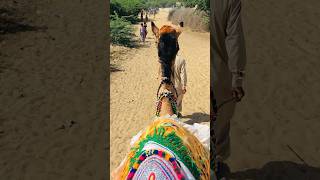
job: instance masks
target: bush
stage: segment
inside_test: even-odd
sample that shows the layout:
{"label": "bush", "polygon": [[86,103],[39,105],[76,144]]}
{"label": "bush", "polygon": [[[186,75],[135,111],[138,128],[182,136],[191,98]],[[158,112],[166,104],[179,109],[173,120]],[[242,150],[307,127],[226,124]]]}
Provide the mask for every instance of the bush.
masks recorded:
{"label": "bush", "polygon": [[116,14],[115,16],[114,14],[110,22],[110,30],[111,42],[116,45],[121,45],[129,47],[133,47],[134,45],[134,41],[132,40],[134,35],[134,30],[130,22],[126,21],[125,19],[121,18]]}
{"label": "bush", "polygon": [[111,15],[113,15],[118,14],[119,16],[124,18],[132,23],[136,23],[139,19],[138,20],[138,15],[142,9],[145,9],[159,7],[157,8],[164,7],[171,7],[171,6],[176,4],[176,0],[111,0],[110,5],[110,9]]}
{"label": "bush", "polygon": [[210,0],[182,0],[184,6],[187,7],[193,7],[197,6],[197,9],[205,12],[208,14],[210,13]]}
{"label": "bush", "polygon": [[142,0],[111,0],[110,5],[110,14],[113,15],[117,14],[121,17],[122,17],[127,21],[134,23],[138,22],[138,16],[139,12],[146,6],[142,3]]}
{"label": "bush", "polygon": [[143,4],[145,4],[145,8],[157,8],[155,7],[160,8],[171,7],[171,6],[176,4],[176,0],[143,0]]}

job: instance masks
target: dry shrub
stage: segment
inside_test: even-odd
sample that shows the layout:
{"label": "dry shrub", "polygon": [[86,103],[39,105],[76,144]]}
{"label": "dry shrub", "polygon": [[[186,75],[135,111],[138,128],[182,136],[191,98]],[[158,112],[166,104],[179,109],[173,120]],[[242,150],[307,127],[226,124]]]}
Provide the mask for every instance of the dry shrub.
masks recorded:
{"label": "dry shrub", "polygon": [[181,8],[177,9],[174,9],[170,10],[168,17],[168,20],[172,21],[172,23],[177,25],[182,21],[184,22],[184,26],[186,26],[192,29],[192,30],[201,31],[209,31],[209,18],[206,14],[206,13],[202,11],[196,10],[193,8]]}

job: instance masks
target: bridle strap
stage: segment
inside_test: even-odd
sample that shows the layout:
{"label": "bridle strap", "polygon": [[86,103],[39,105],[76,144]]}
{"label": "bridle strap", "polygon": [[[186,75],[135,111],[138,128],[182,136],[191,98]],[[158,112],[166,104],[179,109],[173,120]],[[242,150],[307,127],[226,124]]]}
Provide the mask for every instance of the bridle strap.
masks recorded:
{"label": "bridle strap", "polygon": [[161,101],[164,97],[168,98],[172,108],[173,114],[178,114],[177,109],[177,105],[176,100],[172,92],[168,91],[165,91],[159,94],[161,95],[159,96],[156,104],[156,116],[158,116],[159,117],[161,109],[162,103],[162,101]]}
{"label": "bridle strap", "polygon": [[157,93],[157,99],[159,96],[159,91],[161,87],[163,84],[167,84],[172,85],[176,95],[177,98],[178,96],[178,94],[176,89],[174,85],[170,79],[166,77],[164,77],[161,82],[158,88]]}

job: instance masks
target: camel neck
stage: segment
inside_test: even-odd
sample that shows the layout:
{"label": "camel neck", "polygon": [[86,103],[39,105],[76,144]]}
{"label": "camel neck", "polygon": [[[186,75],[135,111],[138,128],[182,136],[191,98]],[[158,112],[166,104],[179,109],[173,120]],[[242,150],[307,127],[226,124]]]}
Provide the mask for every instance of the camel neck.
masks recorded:
{"label": "camel neck", "polygon": [[172,108],[171,102],[170,102],[169,98],[165,97],[163,97],[161,101],[161,107],[160,114],[159,112],[160,117],[166,115],[168,115],[169,113],[170,116],[174,114]]}

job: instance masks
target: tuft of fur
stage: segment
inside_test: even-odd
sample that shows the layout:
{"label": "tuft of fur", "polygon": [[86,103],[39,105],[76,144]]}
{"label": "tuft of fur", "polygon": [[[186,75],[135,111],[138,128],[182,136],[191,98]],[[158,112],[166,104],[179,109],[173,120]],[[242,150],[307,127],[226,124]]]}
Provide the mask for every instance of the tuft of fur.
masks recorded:
{"label": "tuft of fur", "polygon": [[176,29],[171,26],[167,25],[165,25],[161,27],[160,30],[160,37],[162,34],[173,33],[171,34],[176,34]]}

